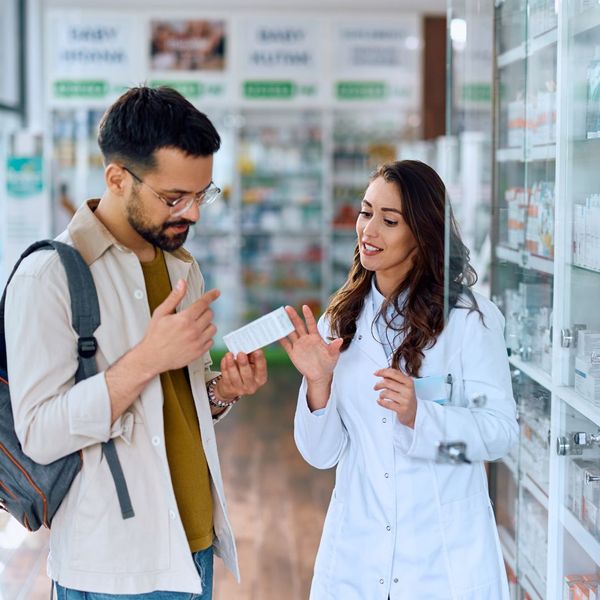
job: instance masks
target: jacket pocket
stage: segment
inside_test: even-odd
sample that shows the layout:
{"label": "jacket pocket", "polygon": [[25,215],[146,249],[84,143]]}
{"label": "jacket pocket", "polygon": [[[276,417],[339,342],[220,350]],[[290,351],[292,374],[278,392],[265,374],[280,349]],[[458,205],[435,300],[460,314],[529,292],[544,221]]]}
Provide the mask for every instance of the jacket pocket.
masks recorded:
{"label": "jacket pocket", "polygon": [[442,524],[450,570],[449,575],[456,593],[461,594],[473,588],[487,584],[500,576],[498,565],[500,564],[497,554],[497,546],[495,538],[495,521],[487,492],[480,492],[473,495],[442,505]]}

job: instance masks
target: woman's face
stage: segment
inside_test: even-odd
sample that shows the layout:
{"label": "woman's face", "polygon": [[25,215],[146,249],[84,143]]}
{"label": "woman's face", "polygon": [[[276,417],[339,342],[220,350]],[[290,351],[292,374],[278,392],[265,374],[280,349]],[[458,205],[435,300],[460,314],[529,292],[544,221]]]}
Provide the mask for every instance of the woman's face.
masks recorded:
{"label": "woman's face", "polygon": [[378,288],[387,296],[404,279],[412,267],[412,259],[417,250],[417,244],[413,234],[402,217],[402,201],[396,184],[386,182],[382,177],[378,177],[368,186],[361,204],[361,209],[356,224],[361,263],[364,268],[376,272]]}

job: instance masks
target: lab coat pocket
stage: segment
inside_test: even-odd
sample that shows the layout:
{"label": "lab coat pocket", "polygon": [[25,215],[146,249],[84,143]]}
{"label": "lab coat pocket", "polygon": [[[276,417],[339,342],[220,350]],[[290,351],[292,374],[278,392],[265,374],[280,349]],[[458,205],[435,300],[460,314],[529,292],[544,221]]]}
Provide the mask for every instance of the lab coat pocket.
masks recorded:
{"label": "lab coat pocket", "polygon": [[496,549],[494,518],[487,492],[480,492],[441,506],[442,516],[442,524],[450,570],[450,578],[453,583],[453,588],[456,593],[462,593],[476,587],[484,585],[499,577],[498,568],[498,559]]}
{"label": "lab coat pocket", "polygon": [[432,375],[414,379],[415,394],[419,400],[436,402],[441,405],[447,404],[451,396],[452,377],[449,373],[448,375]]}
{"label": "lab coat pocket", "polygon": [[315,583],[319,582],[322,585],[323,591],[332,592],[330,588],[333,574],[335,570],[335,565],[338,552],[339,541],[343,523],[344,513],[344,503],[337,498],[334,490],[325,521],[321,541],[315,563]]}

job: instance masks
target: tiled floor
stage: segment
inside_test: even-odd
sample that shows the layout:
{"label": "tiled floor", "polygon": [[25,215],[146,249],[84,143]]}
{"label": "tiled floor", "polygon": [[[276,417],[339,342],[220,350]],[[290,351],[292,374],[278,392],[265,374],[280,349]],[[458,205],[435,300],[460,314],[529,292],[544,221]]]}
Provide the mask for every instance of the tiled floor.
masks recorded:
{"label": "tiled floor", "polygon": [[[318,471],[306,465],[296,450],[292,437],[294,409],[299,378],[291,368],[278,367],[271,369],[269,384],[254,397],[243,399],[216,428],[228,501],[238,545],[242,582],[238,585],[218,559],[216,564],[214,600],[306,600],[315,556],[325,511],[333,484],[333,471]],[[45,574],[45,560],[47,552],[47,531],[29,534],[2,513],[0,517],[0,600],[49,600],[50,584]]]}

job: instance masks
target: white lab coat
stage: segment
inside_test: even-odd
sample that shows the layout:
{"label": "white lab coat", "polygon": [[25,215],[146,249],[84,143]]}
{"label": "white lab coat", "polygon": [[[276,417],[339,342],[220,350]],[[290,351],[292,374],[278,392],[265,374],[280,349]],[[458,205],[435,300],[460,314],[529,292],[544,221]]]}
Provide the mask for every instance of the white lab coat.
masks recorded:
{"label": "white lab coat", "polygon": [[[393,412],[378,405],[373,372],[388,365],[388,358],[375,335],[373,302],[367,297],[352,344],[341,355],[334,372],[331,396],[324,412],[318,416],[309,411],[306,400],[306,383],[302,382],[295,419],[295,440],[301,455],[314,467],[324,469],[337,465],[336,480],[316,560],[310,600],[458,600],[508,600],[508,585],[488,490],[483,461],[498,459],[507,453],[519,435],[503,330],[504,318],[488,299],[475,295],[486,322],[482,323],[478,314],[462,309],[452,309],[447,325],[432,349],[426,350],[420,377],[452,374],[453,386],[447,388],[450,402],[445,406],[417,397],[418,405],[414,431],[401,424]],[[436,461],[438,441],[466,441],[466,454],[473,464],[444,464]],[[325,339],[330,335],[327,323],[321,318],[318,328]]]}

